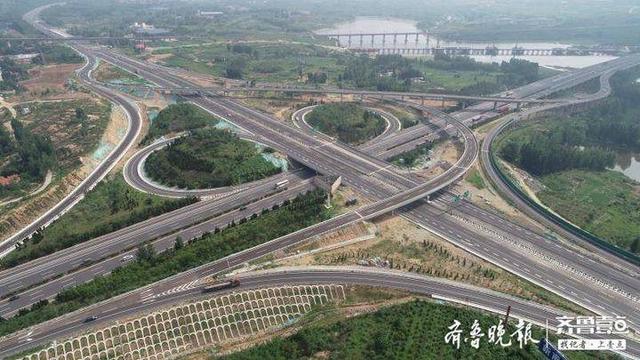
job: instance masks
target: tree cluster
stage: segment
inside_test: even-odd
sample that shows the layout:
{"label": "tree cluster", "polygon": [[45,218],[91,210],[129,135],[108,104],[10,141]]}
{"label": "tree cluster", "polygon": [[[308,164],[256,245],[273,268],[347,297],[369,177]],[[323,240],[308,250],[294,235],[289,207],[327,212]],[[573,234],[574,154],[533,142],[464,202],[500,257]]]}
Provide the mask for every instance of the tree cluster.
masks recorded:
{"label": "tree cluster", "polygon": [[148,143],[161,136],[170,133],[174,133],[201,128],[217,123],[217,118],[198,107],[192,104],[186,103],[179,103],[170,105],[158,113],[149,130],[148,135],[144,138],[143,143]]}
{"label": "tree cluster", "polygon": [[184,188],[210,188],[234,185],[261,179],[280,172],[280,169],[264,158],[253,143],[241,139],[231,131],[212,128],[193,130],[190,136],[177,139],[167,147],[150,155],[145,164],[145,171],[154,179],[164,184]]}
{"label": "tree cluster", "polygon": [[386,124],[385,120],[381,116],[354,103],[332,103],[317,106],[306,118],[309,124],[320,131],[328,135],[337,137],[342,141],[351,144],[357,144],[362,143],[379,135],[384,131]]}
{"label": "tree cluster", "polygon": [[[48,137],[34,133],[28,129],[17,119],[12,119],[11,124],[14,131],[15,143],[15,149],[17,150],[18,160],[3,168],[1,175],[8,175],[16,173],[25,178],[36,181],[44,178],[45,174],[55,164],[56,158],[53,145]],[[1,142],[6,144],[6,139]]]}

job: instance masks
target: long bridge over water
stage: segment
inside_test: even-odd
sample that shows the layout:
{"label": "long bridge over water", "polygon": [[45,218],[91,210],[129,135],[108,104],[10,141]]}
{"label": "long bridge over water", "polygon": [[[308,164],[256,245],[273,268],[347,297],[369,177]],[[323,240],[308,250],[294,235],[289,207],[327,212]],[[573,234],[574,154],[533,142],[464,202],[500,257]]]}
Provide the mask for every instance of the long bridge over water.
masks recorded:
{"label": "long bridge over water", "polygon": [[441,46],[439,38],[432,38],[429,32],[367,32],[365,33],[328,33],[318,34],[335,40],[339,44],[357,52],[380,55],[385,54],[395,54],[419,56],[424,55],[446,54],[451,55],[464,55],[468,56],[479,55],[497,56],[501,55],[514,56],[585,56],[618,55],[624,50],[620,47],[596,46],[588,47],[527,48],[516,46],[509,48],[493,46],[477,47],[465,45],[457,46]]}

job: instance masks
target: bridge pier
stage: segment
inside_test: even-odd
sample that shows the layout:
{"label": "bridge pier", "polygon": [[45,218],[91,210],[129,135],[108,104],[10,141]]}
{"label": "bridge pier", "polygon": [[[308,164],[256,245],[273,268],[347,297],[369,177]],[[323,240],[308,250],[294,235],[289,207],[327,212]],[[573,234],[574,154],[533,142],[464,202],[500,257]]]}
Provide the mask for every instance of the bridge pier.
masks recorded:
{"label": "bridge pier", "polygon": [[497,106],[497,101],[494,101],[492,110],[496,110]]}

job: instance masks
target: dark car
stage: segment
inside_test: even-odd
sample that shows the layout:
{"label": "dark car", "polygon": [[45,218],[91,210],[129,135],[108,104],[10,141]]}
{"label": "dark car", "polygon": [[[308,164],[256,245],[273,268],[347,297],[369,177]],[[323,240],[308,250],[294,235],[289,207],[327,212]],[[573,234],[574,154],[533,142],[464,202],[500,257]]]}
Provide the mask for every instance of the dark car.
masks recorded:
{"label": "dark car", "polygon": [[98,319],[98,317],[94,315],[89,317],[88,317],[83,321],[86,323],[94,321]]}
{"label": "dark car", "polygon": [[20,296],[18,295],[14,295],[10,297],[9,297],[8,301],[11,302],[16,300],[20,298]]}

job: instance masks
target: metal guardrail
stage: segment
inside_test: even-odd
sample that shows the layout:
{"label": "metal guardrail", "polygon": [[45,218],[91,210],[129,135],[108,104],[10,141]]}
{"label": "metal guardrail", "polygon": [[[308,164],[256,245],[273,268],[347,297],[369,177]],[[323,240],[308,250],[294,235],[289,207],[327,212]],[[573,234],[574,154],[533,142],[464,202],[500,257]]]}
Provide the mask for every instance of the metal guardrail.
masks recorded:
{"label": "metal guardrail", "polygon": [[493,150],[489,155],[490,163],[502,181],[522,200],[529,206],[533,208],[541,215],[558,226],[574,235],[579,237],[596,246],[604,250],[628,261],[635,265],[640,266],[640,256],[611,244],[587,231],[568,222],[550,211],[532,199],[517,186],[504,174],[498,165]]}

